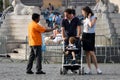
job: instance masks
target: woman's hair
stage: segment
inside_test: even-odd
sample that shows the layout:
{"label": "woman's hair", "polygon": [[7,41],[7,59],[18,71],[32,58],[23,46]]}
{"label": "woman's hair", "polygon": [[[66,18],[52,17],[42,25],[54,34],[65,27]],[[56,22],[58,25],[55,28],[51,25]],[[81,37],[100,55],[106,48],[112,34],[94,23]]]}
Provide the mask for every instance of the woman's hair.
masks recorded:
{"label": "woman's hair", "polygon": [[69,39],[69,43],[70,41],[73,45],[76,41],[75,37],[70,37]]}
{"label": "woman's hair", "polygon": [[91,9],[87,6],[85,7],[83,7],[82,10],[86,12],[87,16],[86,17],[90,16],[89,15],[90,13],[92,17],[94,14]]}

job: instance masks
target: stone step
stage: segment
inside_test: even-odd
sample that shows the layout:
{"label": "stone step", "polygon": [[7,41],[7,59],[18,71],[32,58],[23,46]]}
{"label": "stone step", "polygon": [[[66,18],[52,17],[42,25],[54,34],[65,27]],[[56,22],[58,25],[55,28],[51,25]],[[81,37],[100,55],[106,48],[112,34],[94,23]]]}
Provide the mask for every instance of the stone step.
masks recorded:
{"label": "stone step", "polygon": [[[95,31],[97,35],[101,35],[110,34],[110,31],[106,30],[98,30],[96,31]],[[101,33],[101,31],[102,31],[102,32]]]}
{"label": "stone step", "polygon": [[97,26],[97,24],[95,29],[97,30],[102,29],[108,30],[109,28],[105,26]]}
{"label": "stone step", "polygon": [[120,28],[117,28],[116,31],[116,33],[120,35]]}
{"label": "stone step", "polygon": [[116,23],[118,24],[114,24],[114,26],[116,29],[120,28],[120,24]]}
{"label": "stone step", "polygon": [[[96,34],[96,36],[98,36],[102,35],[103,36],[108,40],[111,38],[111,34]],[[107,41],[108,43],[109,45],[109,41]],[[98,43],[99,43],[99,42],[98,41]]]}
{"label": "stone step", "polygon": [[15,34],[13,33],[17,34],[15,33],[21,33],[28,34],[28,29],[26,28],[23,29],[24,28],[19,29],[10,29],[11,33]]}
{"label": "stone step", "polygon": [[22,20],[6,20],[2,23],[5,24],[12,24],[10,25],[19,24],[29,24],[30,21],[31,23],[31,20],[26,20],[28,19],[24,20],[20,19]]}
{"label": "stone step", "polygon": [[102,17],[101,18],[97,17],[97,22],[101,22],[104,21],[102,22],[106,21],[106,18]]}
{"label": "stone step", "polygon": [[103,29],[99,30],[95,30],[95,33],[98,34],[110,34],[110,31],[106,30],[101,30]]}
{"label": "stone step", "polygon": [[15,33],[17,32],[12,32],[11,35],[17,36],[21,36],[19,35],[23,36],[26,35],[24,36],[28,35],[28,32],[24,32],[20,31],[22,32],[19,32]]}
{"label": "stone step", "polygon": [[116,19],[111,19],[111,22],[115,24],[120,24],[120,18],[118,19],[114,18]]}
{"label": "stone step", "polygon": [[26,40],[26,36],[14,36],[14,39],[21,40]]}
{"label": "stone step", "polygon": [[109,17],[111,18],[115,18],[118,19],[119,18],[120,20],[120,14],[116,13],[110,13]]}
{"label": "stone step", "polygon": [[11,30],[1,29],[0,32],[1,34],[12,35],[27,35],[28,33],[28,31],[26,30],[20,30],[22,31],[18,30],[17,31],[13,30],[15,31]]}
{"label": "stone step", "polygon": [[15,29],[13,28],[28,28],[28,24],[18,24],[14,23],[16,24],[2,24],[1,29],[3,28],[7,28],[11,29],[11,28]]}
{"label": "stone step", "polygon": [[18,32],[16,33],[21,32],[22,29],[22,32],[26,32],[27,31],[28,33],[28,28],[26,27],[22,28],[20,27],[16,28],[18,27],[12,28],[10,27],[6,28],[8,27],[4,27],[0,29],[0,32],[8,31],[11,32]]}
{"label": "stone step", "polygon": [[6,29],[0,29],[0,33],[6,33],[10,31]]}
{"label": "stone step", "polygon": [[27,44],[20,44],[20,48],[24,49],[28,48],[26,49],[29,49],[29,45]]}
{"label": "stone step", "polygon": [[11,35],[7,35],[4,33],[5,34],[1,33],[0,34],[0,35],[8,37],[7,38],[7,40],[13,40],[15,38]]}
{"label": "stone step", "polygon": [[22,40],[26,40],[26,35],[24,34],[25,35],[18,34],[14,35],[7,33],[0,33],[0,35],[4,35],[8,37],[8,40],[18,39],[17,40],[19,39]]}
{"label": "stone step", "polygon": [[96,38],[95,43],[95,45],[100,45],[105,46],[106,44],[107,38],[103,37],[105,38],[100,39],[102,38]]}
{"label": "stone step", "polygon": [[21,55],[26,53],[26,49],[20,48],[15,49],[13,50],[16,51],[21,54]]}
{"label": "stone step", "polygon": [[111,31],[107,28],[100,29],[100,30],[96,28],[95,31],[99,31],[102,32],[100,31],[104,32],[108,32]]}
{"label": "stone step", "polygon": [[[28,28],[28,24],[21,24],[15,23],[13,24],[2,24],[1,28],[14,28],[12,29],[17,28]],[[47,27],[47,24],[46,23],[42,26]],[[42,24],[41,23],[41,25],[42,25]]]}
{"label": "stone step", "polygon": [[97,21],[96,24],[106,24],[107,22],[108,21],[104,21],[100,20],[101,21]]}
{"label": "stone step", "polygon": [[0,30],[1,34],[9,35],[20,36],[28,35],[28,32],[26,31],[22,32],[24,31],[14,31],[10,32],[10,31],[3,29],[5,30]]}
{"label": "stone step", "polygon": [[[28,27],[29,22],[25,23],[26,22],[21,23],[23,22],[14,22],[12,23],[6,22],[2,24],[1,27],[14,27],[12,28],[17,27]],[[47,27],[47,24],[42,22],[40,22],[40,24],[46,27]]]}
{"label": "stone step", "polygon": [[[27,60],[29,55],[28,53],[28,51],[26,51],[26,48],[17,48],[17,49],[14,49],[14,51],[18,52],[18,53],[10,53],[11,58],[14,58],[14,59],[26,59],[26,55],[27,55]],[[28,50],[28,49],[27,50]]]}
{"label": "stone step", "polygon": [[[15,19],[16,19],[17,16],[17,19],[31,19],[32,15],[6,15],[6,18],[4,19],[12,19],[10,18]],[[43,15],[40,15],[40,18],[43,18]]]}
{"label": "stone step", "polygon": [[[15,59],[24,60],[26,59],[26,54],[14,53],[8,53],[11,57],[11,59]],[[30,55],[27,55],[27,61],[29,56]]]}
{"label": "stone step", "polygon": [[20,40],[26,40],[26,36],[18,36],[8,35],[10,36],[6,35],[4,36],[7,36],[7,40],[15,40],[13,39]]}
{"label": "stone step", "polygon": [[102,20],[98,21],[97,20],[96,24],[106,24],[108,22],[106,21],[100,21]]}
{"label": "stone step", "polygon": [[4,19],[31,19],[31,16],[33,15],[6,15],[6,18]]}

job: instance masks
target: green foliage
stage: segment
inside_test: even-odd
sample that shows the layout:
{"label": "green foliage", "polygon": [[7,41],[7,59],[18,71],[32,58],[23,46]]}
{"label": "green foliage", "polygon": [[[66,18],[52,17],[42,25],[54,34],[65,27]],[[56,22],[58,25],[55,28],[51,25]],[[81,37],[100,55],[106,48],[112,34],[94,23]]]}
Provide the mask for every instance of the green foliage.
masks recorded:
{"label": "green foliage", "polygon": [[[0,12],[4,11],[3,10],[3,0],[0,0]],[[5,6],[6,8],[10,5],[9,0],[5,0]]]}
{"label": "green foliage", "polygon": [[3,9],[3,4],[2,0],[0,0],[0,13]]}

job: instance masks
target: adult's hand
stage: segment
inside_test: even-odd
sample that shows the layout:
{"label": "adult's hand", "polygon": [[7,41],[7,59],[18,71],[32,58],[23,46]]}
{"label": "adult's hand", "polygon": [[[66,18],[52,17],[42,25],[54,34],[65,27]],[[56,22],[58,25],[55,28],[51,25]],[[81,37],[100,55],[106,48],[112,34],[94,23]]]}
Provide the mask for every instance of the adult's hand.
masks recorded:
{"label": "adult's hand", "polygon": [[66,39],[67,41],[67,37],[63,37],[64,42]]}
{"label": "adult's hand", "polygon": [[57,29],[58,27],[57,23],[56,25],[55,23],[54,28]]}
{"label": "adult's hand", "polygon": [[76,38],[80,38],[80,36],[76,36]]}

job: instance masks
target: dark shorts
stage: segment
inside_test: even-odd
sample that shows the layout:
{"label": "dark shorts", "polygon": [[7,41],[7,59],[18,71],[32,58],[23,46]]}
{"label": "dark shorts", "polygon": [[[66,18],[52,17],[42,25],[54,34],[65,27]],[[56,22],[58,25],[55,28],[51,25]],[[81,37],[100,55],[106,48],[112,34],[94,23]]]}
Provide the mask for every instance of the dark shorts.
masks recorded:
{"label": "dark shorts", "polygon": [[88,51],[95,51],[95,33],[83,33],[82,37],[83,45],[83,50]]}

